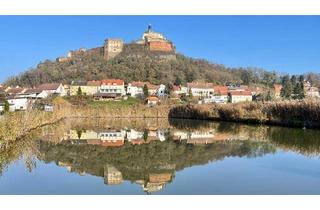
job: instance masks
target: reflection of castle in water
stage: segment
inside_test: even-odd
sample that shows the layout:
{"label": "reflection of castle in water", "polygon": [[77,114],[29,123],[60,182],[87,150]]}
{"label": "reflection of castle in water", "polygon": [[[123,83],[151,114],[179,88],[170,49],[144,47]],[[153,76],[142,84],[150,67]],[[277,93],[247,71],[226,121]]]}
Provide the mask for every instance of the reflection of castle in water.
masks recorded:
{"label": "reflection of castle in water", "polygon": [[[77,126],[65,132],[63,136],[58,144],[51,144],[50,141],[43,141],[41,152],[45,161],[54,161],[60,166],[65,167],[68,171],[77,173],[81,175],[90,174],[104,178],[104,183],[108,185],[120,185],[126,180],[140,185],[145,193],[154,193],[163,190],[168,183],[172,182],[175,176],[175,171],[197,164],[205,164],[214,160],[219,160],[231,156],[259,156],[274,150],[263,141],[236,141],[252,139],[252,134],[245,129],[243,133],[240,128],[237,132],[212,126],[199,129],[180,129],[173,127],[166,127],[148,126],[144,129],[124,128],[123,129],[115,128],[86,127],[85,129],[81,127]],[[232,139],[235,144],[228,144]],[[215,144],[212,148],[205,146]],[[186,145],[194,145],[191,147]]]}

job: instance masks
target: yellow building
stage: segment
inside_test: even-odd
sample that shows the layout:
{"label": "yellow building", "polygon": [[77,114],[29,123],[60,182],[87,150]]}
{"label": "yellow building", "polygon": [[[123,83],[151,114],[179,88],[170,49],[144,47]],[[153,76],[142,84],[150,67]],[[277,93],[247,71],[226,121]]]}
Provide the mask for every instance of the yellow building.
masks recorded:
{"label": "yellow building", "polygon": [[80,83],[72,85],[70,85],[70,95],[73,96],[78,95],[78,91],[80,87],[82,95],[93,95],[97,93],[100,89],[101,81],[89,81],[85,83]]}

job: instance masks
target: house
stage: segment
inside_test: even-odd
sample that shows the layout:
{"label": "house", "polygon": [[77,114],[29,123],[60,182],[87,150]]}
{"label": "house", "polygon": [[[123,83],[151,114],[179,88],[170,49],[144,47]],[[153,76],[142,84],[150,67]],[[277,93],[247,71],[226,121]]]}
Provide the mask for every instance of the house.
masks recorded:
{"label": "house", "polygon": [[54,106],[50,104],[45,104],[44,107],[44,111],[49,112],[53,112]]}
{"label": "house", "polygon": [[194,97],[205,98],[209,98],[209,96],[213,95],[214,91],[214,85],[211,83],[193,82],[191,83],[187,83],[188,93],[192,93],[193,98]]}
{"label": "house", "polygon": [[274,84],[274,93],[275,99],[279,99],[281,95],[281,93],[282,85],[280,84]]}
{"label": "house", "polygon": [[119,98],[125,95],[126,95],[125,87],[124,85],[124,81],[119,79],[107,79],[101,81],[100,89],[96,95],[95,93],[96,98],[99,99],[112,99]]}
{"label": "house", "polygon": [[94,81],[82,82],[78,82],[71,85],[70,84],[70,89],[69,94],[72,96],[74,96],[78,94],[79,87],[81,89],[81,93],[84,95],[94,95],[98,93],[100,89],[101,83],[101,81],[97,81],[93,80]]}
{"label": "house", "polygon": [[149,107],[156,106],[159,102],[159,98],[157,96],[153,95],[151,97],[150,95],[147,99],[147,104]]}
{"label": "house", "polygon": [[176,86],[177,85],[173,86],[173,90],[174,94],[178,95],[176,96],[188,95],[188,88],[186,87],[180,86],[182,85]]}
{"label": "house", "polygon": [[133,82],[128,84],[127,89],[127,94],[133,97],[140,97],[144,95],[144,92],[143,91],[144,85],[150,85],[150,83],[148,82],[135,81]]}
{"label": "house", "polygon": [[100,132],[98,135],[101,140],[101,146],[110,147],[116,147],[121,146],[124,144],[125,134],[126,132],[123,130],[105,130],[107,131]]}
{"label": "house", "polygon": [[7,100],[9,103],[9,111],[27,110],[25,109],[27,109],[30,103],[30,100],[27,98],[21,98],[13,96],[9,96],[7,99]]}
{"label": "house", "polygon": [[252,95],[251,91],[240,91],[234,90],[229,92],[230,96],[230,99],[231,103],[235,103],[248,101],[252,101]]}
{"label": "house", "polygon": [[53,94],[57,94],[61,96],[65,96],[66,94],[66,92],[64,88],[63,84],[59,83],[44,83],[46,84],[42,84],[37,87],[37,89],[39,89],[44,91],[49,95]]}
{"label": "house", "polygon": [[24,93],[27,89],[26,88],[22,88],[22,87],[17,86],[15,87],[8,87],[4,90],[8,96],[9,94],[10,96]]}
{"label": "house", "polygon": [[228,102],[228,87],[226,86],[214,86],[214,96],[211,98],[213,98],[213,102],[216,103],[224,104]]}
{"label": "house", "polygon": [[166,86],[164,84],[160,84],[156,92],[156,95],[159,97],[161,97],[166,95]]}
{"label": "house", "polygon": [[19,95],[16,96],[20,98],[37,99],[43,99],[48,97],[48,93],[44,90],[37,88],[29,88],[24,91],[24,92],[19,94]]}

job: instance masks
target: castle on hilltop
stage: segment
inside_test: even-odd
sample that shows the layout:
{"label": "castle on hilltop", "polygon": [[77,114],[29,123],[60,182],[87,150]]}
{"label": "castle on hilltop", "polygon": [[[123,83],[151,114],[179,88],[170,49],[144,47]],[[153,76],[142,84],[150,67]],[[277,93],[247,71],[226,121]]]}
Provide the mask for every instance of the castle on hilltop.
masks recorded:
{"label": "castle on hilltop", "polygon": [[[123,51],[125,44],[123,40],[118,38],[117,39],[111,38],[106,39],[103,47],[99,47],[87,50],[85,48],[81,48],[78,50],[73,51],[69,51],[67,57],[61,57],[57,58],[57,62],[64,62],[69,61],[73,58],[84,53],[97,53],[102,54],[105,60],[110,60],[118,55]],[[154,52],[175,54],[175,47],[172,42],[167,39],[163,34],[156,32],[152,31],[152,26],[148,25],[147,31],[144,32],[141,39],[133,43],[142,46],[150,52]]]}
{"label": "castle on hilltop", "polygon": [[142,39],[137,41],[136,43],[138,44],[145,45],[150,51],[169,52],[174,52],[175,50],[175,48],[172,42],[166,39],[163,34],[157,32],[153,32],[152,29],[151,25],[149,25],[147,31],[143,33]]}

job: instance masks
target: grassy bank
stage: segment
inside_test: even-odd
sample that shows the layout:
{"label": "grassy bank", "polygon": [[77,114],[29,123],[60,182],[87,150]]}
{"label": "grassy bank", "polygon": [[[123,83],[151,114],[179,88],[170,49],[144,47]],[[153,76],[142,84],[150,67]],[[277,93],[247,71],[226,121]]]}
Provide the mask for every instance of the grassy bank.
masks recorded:
{"label": "grassy bank", "polygon": [[312,100],[297,101],[284,101],[261,103],[263,102],[254,102],[233,104],[213,105],[190,105],[173,107],[169,113],[169,118],[199,119],[204,120],[217,120],[237,122],[268,124],[292,127],[320,128],[320,100]]}

